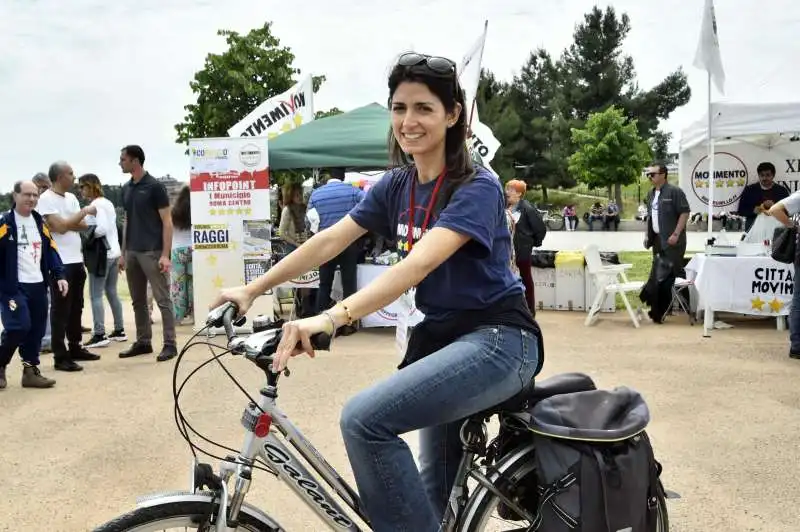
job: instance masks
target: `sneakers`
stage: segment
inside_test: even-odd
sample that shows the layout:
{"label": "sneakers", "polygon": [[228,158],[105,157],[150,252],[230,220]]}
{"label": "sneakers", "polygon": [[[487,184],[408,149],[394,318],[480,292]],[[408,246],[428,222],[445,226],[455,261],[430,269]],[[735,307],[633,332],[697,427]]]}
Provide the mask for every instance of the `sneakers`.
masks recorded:
{"label": "sneakers", "polygon": [[86,348],[96,348],[105,347],[110,344],[110,339],[104,335],[94,334],[85,345]]}
{"label": "sneakers", "polygon": [[131,347],[119,353],[119,358],[128,358],[140,355],[150,354],[154,352],[151,344],[142,344],[135,341]]}
{"label": "sneakers", "polygon": [[88,351],[84,346],[81,346],[77,348],[70,348],[70,358],[75,361],[95,361],[100,359],[101,357]]}
{"label": "sneakers", "polygon": [[72,360],[65,360],[61,359],[54,362],[54,369],[58,371],[71,372],[78,372],[83,370],[83,367],[78,364]]}
{"label": "sneakers", "polygon": [[4,367],[0,367],[0,389],[4,389],[7,387],[6,372],[6,368]]}
{"label": "sneakers", "polygon": [[38,366],[33,366],[23,362],[23,371],[21,383],[23,388],[52,388],[56,383],[56,381],[42,376]]}
{"label": "sneakers", "polygon": [[123,329],[118,329],[120,330],[115,330],[109,334],[107,338],[112,341],[123,342],[127,341],[128,337]]}
{"label": "sneakers", "polygon": [[167,361],[177,356],[177,350],[176,346],[169,345],[165,345],[160,353],[157,358],[157,362]]}

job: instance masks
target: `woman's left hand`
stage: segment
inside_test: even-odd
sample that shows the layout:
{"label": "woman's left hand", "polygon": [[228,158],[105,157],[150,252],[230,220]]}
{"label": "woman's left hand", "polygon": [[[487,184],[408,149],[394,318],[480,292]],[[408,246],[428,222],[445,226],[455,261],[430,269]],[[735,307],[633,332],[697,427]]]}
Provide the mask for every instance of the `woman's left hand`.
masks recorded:
{"label": "woman's left hand", "polygon": [[285,369],[287,363],[290,358],[299,354],[306,353],[313,358],[315,353],[310,340],[310,336],[321,332],[333,334],[331,330],[332,326],[330,319],[324,313],[315,316],[285,323],[282,329],[282,338],[274,356],[272,370],[277,373]]}

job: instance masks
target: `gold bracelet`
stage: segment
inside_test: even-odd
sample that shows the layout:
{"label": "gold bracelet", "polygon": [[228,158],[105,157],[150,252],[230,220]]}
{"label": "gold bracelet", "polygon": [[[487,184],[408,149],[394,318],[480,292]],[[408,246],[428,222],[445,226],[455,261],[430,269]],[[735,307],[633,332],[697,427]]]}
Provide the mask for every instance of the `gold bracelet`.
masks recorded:
{"label": "gold bracelet", "polygon": [[347,322],[344,324],[347,326],[351,326],[353,323],[352,315],[350,311],[346,305],[342,302],[336,303],[343,308],[345,312],[347,317]]}

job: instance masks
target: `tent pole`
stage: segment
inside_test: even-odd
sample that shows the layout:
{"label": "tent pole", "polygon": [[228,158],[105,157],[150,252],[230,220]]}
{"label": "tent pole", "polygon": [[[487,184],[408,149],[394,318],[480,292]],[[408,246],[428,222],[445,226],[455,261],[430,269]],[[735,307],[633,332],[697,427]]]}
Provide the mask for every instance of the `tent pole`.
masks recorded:
{"label": "tent pole", "polygon": [[715,185],[714,170],[714,139],[712,131],[712,117],[711,94],[711,75],[709,71],[707,76],[708,102],[707,108],[708,118],[708,147],[709,169],[709,183],[708,206],[708,237],[712,238],[713,228],[714,200]]}
{"label": "tent pole", "polygon": [[[708,223],[707,232],[709,240],[707,243],[710,245],[713,231],[714,195],[715,190],[714,167],[714,141],[712,132],[711,83],[711,75],[709,71],[707,80],[708,96],[708,142],[709,174],[708,213]],[[710,298],[705,298],[703,329],[703,337],[707,338],[711,336],[711,332],[714,328],[714,315],[713,310],[710,304]]]}

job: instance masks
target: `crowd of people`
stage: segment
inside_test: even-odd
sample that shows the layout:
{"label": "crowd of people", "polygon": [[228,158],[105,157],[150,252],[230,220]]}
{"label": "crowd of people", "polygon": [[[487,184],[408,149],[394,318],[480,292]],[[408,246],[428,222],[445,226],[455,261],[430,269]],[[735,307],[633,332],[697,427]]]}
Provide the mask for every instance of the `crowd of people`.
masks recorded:
{"label": "crowd of people", "polygon": [[[150,296],[160,310],[163,330],[163,345],[156,359],[165,362],[177,355],[175,322],[192,315],[190,210],[188,186],[183,188],[172,206],[165,186],[144,169],[145,155],[141,146],[129,145],[120,150],[119,166],[131,178],[122,186],[123,220],[119,223],[115,206],[105,196],[98,175],[87,173],[77,178],[77,190],[86,205],[82,207],[73,190],[76,180],[72,166],[63,160],[53,163],[46,174],[40,172],[31,180],[14,183],[12,208],[0,216],[0,313],[3,329],[0,339],[0,389],[6,388],[8,381],[6,369],[18,349],[22,360],[22,386],[28,388],[51,388],[56,380],[43,376],[40,368],[40,353],[52,351],[55,371],[76,372],[83,370],[79,362],[97,361],[102,357],[89,349],[103,348],[114,342],[126,342],[123,308],[117,289],[119,273],[125,271],[135,318],[135,342],[118,354],[121,359],[153,353]],[[85,286],[88,280],[93,327],[86,329],[82,326]],[[104,296],[110,307],[114,324],[107,334]],[[92,333],[87,342],[83,341],[83,333]]]}

